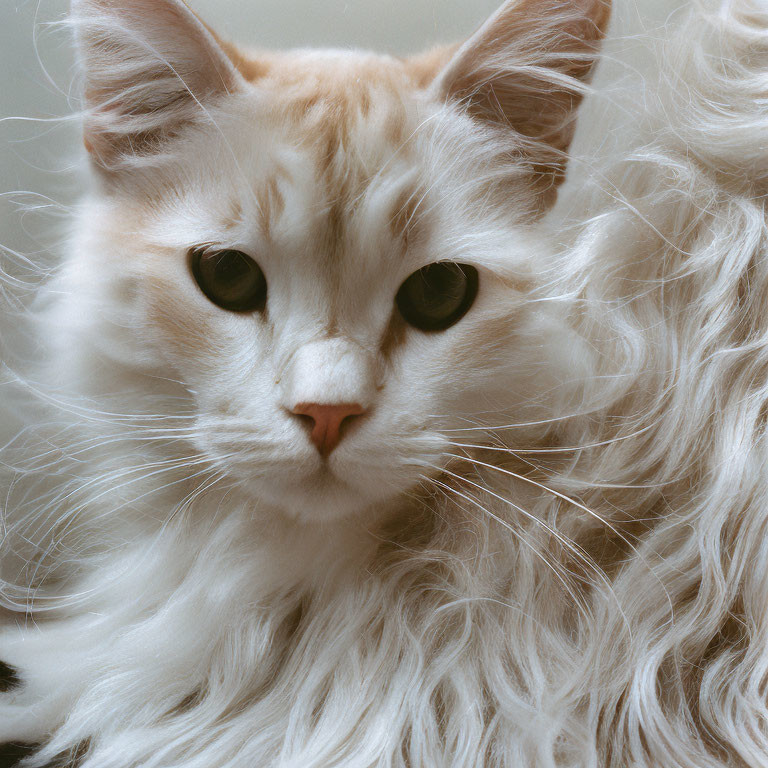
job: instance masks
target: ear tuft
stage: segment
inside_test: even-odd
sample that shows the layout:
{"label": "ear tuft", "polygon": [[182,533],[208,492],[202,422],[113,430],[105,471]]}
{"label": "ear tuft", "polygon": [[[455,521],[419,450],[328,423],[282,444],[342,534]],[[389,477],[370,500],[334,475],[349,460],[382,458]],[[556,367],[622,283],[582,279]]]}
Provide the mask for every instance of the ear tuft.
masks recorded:
{"label": "ear tuft", "polygon": [[185,124],[205,118],[207,102],[238,89],[241,80],[236,69],[214,36],[181,0],[73,0],[71,18],[75,28],[78,51],[85,78],[84,94],[87,110],[84,141],[93,159],[103,169],[114,170],[153,153]]}
{"label": "ear tuft", "polygon": [[432,88],[441,98],[462,106],[472,117],[496,128],[512,129],[519,135],[524,152],[529,158],[544,189],[551,192],[563,178],[567,152],[574,133],[576,110],[587,88],[587,83],[610,17],[610,0],[512,0],[501,7],[458,51],[432,84]]}

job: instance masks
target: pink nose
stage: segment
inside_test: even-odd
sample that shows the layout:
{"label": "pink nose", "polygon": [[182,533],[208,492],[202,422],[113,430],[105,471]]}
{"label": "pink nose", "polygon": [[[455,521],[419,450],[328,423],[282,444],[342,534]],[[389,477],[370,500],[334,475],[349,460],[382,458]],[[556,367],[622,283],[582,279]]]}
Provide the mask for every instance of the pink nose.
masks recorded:
{"label": "pink nose", "polygon": [[345,422],[365,413],[365,409],[357,403],[327,405],[312,403],[300,403],[291,411],[297,415],[309,417],[313,422],[310,438],[322,456],[326,457],[333,451],[342,438],[341,429]]}

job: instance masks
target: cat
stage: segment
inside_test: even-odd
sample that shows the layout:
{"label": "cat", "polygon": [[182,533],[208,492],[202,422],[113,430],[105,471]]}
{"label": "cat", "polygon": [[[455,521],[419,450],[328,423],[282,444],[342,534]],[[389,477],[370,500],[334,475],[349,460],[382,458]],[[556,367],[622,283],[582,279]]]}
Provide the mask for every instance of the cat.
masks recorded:
{"label": "cat", "polygon": [[[84,75],[84,142],[93,177],[59,270],[42,291],[34,311],[45,362],[16,388],[34,404],[37,438],[24,433],[3,451],[10,468],[2,555],[3,607],[18,618],[0,634],[0,741],[30,766],[72,764],[81,768],[295,766],[662,766],[758,765],[768,752],[760,723],[761,648],[761,587],[762,473],[758,470],[764,387],[760,384],[765,221],[758,128],[760,73],[768,61],[765,15],[747,3],[710,18],[692,11],[666,49],[670,61],[620,148],[597,162],[579,195],[558,201],[580,105],[608,23],[610,6],[602,0],[512,0],[464,43],[404,59],[350,51],[247,52],[221,40],[179,0],[74,0],[71,19]],[[715,141],[725,102],[732,120]]]}

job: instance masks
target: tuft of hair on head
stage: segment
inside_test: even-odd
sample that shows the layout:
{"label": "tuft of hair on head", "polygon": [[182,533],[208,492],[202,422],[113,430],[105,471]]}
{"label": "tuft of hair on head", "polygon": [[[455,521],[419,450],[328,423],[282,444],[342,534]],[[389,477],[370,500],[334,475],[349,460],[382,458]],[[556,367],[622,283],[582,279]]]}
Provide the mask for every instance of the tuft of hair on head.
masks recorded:
{"label": "tuft of hair on head", "polygon": [[74,26],[79,61],[84,74],[84,99],[87,112],[84,128],[85,145],[96,167],[104,171],[114,171],[155,153],[186,124],[207,118],[207,106],[219,98],[236,91],[242,86],[242,77],[215,36],[181,0],[72,0],[71,20]]}
{"label": "tuft of hair on head", "polygon": [[456,51],[431,84],[433,94],[460,107],[471,117],[493,130],[515,131],[522,157],[530,164],[543,208],[552,201],[554,193],[564,177],[568,151],[575,129],[576,112],[584,94],[610,18],[610,0],[509,0],[466,42]]}

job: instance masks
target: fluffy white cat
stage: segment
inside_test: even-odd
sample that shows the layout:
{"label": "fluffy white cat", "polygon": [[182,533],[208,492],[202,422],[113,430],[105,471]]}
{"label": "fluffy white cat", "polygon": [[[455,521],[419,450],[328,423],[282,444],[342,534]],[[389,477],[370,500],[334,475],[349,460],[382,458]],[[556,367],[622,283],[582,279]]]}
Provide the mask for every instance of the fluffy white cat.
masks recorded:
{"label": "fluffy white cat", "polygon": [[552,206],[564,174],[576,116],[610,13],[603,0],[518,0],[506,3],[468,42],[408,59],[340,51],[245,52],[221,41],[178,0],[74,0],[72,18],[85,79],[84,138],[95,178],[60,268],[39,297],[35,323],[45,362],[15,383],[31,427],[6,447],[2,596],[10,618],[1,636],[0,742],[27,764],[114,768],[688,766],[767,765],[768,575],[765,427],[768,361],[766,232],[768,13],[750,0],[682,13],[658,49],[658,80],[646,83],[642,104],[619,83],[607,107],[639,115],[629,130],[580,170],[584,185]]}

